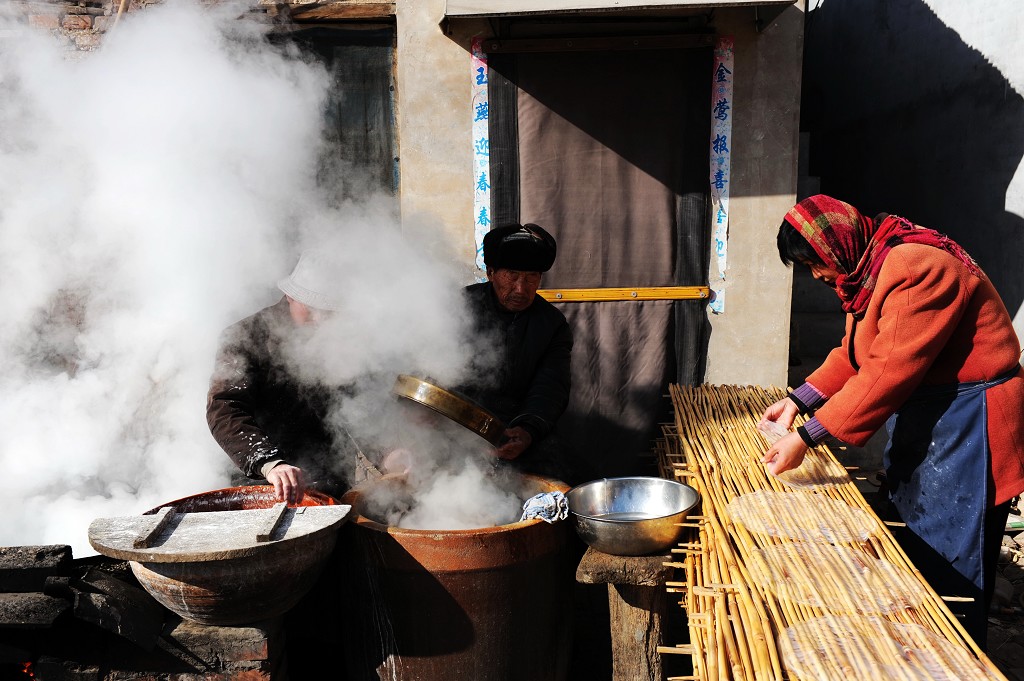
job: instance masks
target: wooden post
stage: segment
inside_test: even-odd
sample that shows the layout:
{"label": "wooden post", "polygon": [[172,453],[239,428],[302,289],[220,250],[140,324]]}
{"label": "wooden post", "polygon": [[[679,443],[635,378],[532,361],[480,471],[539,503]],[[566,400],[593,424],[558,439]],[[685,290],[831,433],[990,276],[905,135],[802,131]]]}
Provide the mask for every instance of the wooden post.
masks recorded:
{"label": "wooden post", "polygon": [[611,638],[613,674],[613,681],[647,681],[664,678],[658,646],[662,645],[662,624],[668,603],[665,583],[672,573],[673,568],[664,564],[672,559],[663,555],[638,557],[614,556],[588,548],[577,569],[576,578],[579,583],[608,584],[609,606],[609,622]]}

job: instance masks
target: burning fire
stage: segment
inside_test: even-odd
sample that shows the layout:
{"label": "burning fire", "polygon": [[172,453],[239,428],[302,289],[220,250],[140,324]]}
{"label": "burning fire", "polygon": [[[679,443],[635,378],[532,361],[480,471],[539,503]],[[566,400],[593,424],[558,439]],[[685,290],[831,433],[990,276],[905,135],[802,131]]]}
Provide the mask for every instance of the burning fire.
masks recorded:
{"label": "burning fire", "polygon": [[21,670],[24,675],[28,678],[35,678],[35,675],[33,671],[33,664],[30,662],[26,662],[22,664]]}

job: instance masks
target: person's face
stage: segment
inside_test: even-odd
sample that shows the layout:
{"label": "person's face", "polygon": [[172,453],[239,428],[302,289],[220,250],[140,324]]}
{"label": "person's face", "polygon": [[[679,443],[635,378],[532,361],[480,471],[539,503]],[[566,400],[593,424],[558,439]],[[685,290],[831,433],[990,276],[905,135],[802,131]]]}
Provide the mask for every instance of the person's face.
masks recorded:
{"label": "person's face", "polygon": [[513,312],[519,312],[528,308],[532,303],[542,279],[542,273],[505,269],[488,269],[488,278],[491,282],[500,305],[507,310]]}
{"label": "person's face", "polygon": [[288,303],[290,316],[294,323],[299,326],[314,326],[318,324],[327,316],[328,312],[310,307],[286,295]]}
{"label": "person's face", "polygon": [[830,287],[835,288],[837,278],[841,273],[835,269],[823,264],[808,262],[803,262],[810,270],[813,278],[824,283]]}

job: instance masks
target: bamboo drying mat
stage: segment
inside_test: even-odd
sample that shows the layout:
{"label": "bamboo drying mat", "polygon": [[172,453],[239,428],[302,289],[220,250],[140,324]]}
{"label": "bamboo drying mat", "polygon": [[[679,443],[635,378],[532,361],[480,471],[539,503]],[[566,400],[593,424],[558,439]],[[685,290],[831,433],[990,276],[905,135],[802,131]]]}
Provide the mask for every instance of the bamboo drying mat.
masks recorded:
{"label": "bamboo drying mat", "polygon": [[[669,680],[840,678],[852,679],[895,678],[1005,679],[987,657],[981,653],[937,594],[924,582],[884,524],[880,522],[848,475],[810,491],[796,490],[768,474],[759,457],[769,446],[756,427],[764,409],[787,394],[778,388],[708,386],[689,387],[672,385],[670,389],[676,423],[663,427],[663,437],[655,444],[662,476],[692,484],[701,494],[701,516],[687,520],[689,541],[672,550],[684,580],[669,583],[669,591],[680,594],[687,616],[691,643],[658,648],[663,653],[683,653],[692,655],[694,675]],[[761,490],[783,493],[817,494],[866,512],[875,527],[867,541],[848,544],[911,574],[911,581],[919,583],[921,600],[884,614],[850,615],[865,595],[845,588],[840,575],[822,576],[834,586],[814,606],[798,602],[759,580],[757,554],[793,541],[755,533],[730,518],[727,506],[732,499]],[[835,626],[859,626],[866,618],[889,629],[920,631],[915,624],[953,645],[953,658],[940,659],[937,672],[933,661],[928,673],[906,667],[867,669],[864,648],[858,643],[852,650],[835,635]],[[790,628],[823,616],[838,618],[827,620],[834,629],[817,633],[810,668],[800,675],[784,666],[783,640]],[[831,467],[840,464],[826,446],[815,448]],[[901,649],[905,658],[916,652],[911,641]],[[972,666],[963,669],[956,656],[965,658]],[[856,639],[870,645],[870,634]],[[811,519],[828,524],[829,517]]]}

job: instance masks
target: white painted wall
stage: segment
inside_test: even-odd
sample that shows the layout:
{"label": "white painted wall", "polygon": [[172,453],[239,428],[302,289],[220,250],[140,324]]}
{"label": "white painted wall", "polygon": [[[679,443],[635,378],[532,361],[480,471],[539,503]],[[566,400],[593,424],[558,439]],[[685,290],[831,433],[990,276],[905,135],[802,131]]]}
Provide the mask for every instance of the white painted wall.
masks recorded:
{"label": "white painted wall", "polygon": [[[923,0],[944,23],[959,34],[964,43],[977,50],[998,69],[1018,94],[1024,95],[1024,50],[1021,45],[1024,38],[1024,3],[1019,0],[986,0],[982,2],[967,0]],[[1024,218],[1024,159],[1007,189],[1005,210]],[[1024,339],[1024,302],[1016,311],[1010,309],[1019,338]]]}

